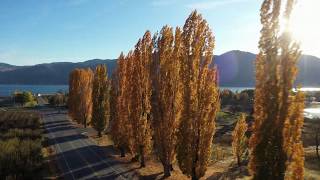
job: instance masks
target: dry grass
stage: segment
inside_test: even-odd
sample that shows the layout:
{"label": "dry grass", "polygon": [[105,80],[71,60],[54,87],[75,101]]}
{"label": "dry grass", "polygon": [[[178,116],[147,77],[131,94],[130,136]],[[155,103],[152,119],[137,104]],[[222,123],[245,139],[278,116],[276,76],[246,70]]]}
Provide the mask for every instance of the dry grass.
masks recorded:
{"label": "dry grass", "polygon": [[56,152],[52,146],[49,146],[42,148],[42,153],[44,160],[44,166],[42,174],[43,179],[49,179],[54,180],[59,178],[58,175],[59,170],[58,169],[55,157]]}
{"label": "dry grass", "polygon": [[[247,168],[245,165],[239,168],[236,165],[232,155],[231,140],[232,142],[231,132],[237,116],[235,115],[222,114],[217,123],[217,133],[221,128],[222,130],[214,139],[215,143],[213,147],[212,161],[207,169],[206,175],[200,179],[218,180],[241,179],[250,179]],[[307,119],[303,130],[303,140],[305,147],[305,179],[320,179],[320,161],[316,157],[313,138],[312,135],[312,128],[314,125],[314,121]],[[160,162],[157,160],[155,155],[146,157],[146,163],[147,167],[141,169],[139,162],[131,162],[132,156],[128,155],[121,159],[117,150],[113,149],[114,152],[110,153],[111,156],[119,161],[123,162],[129,167],[135,170],[140,177],[140,179],[163,179],[163,168]],[[100,146],[107,147],[113,146],[113,142],[108,135],[104,135],[101,137],[97,137],[96,133],[89,133],[88,136]],[[176,179],[180,180],[191,179],[184,175],[183,175],[176,163],[175,165],[171,177],[166,179]]]}
{"label": "dry grass", "polygon": [[110,136],[103,134],[102,137],[98,137],[98,136],[93,134],[89,134],[89,136],[94,142],[100,146],[108,146],[113,145],[113,141],[111,140]]}
{"label": "dry grass", "polygon": [[[163,168],[160,162],[156,160],[155,161],[154,157],[149,157],[145,168],[139,168],[140,166],[139,162],[136,162],[132,163],[132,166],[137,169],[136,170],[140,177],[140,179],[148,180],[151,179],[160,180],[158,179],[163,179]],[[189,178],[187,176],[183,175],[179,168],[178,169],[177,165],[174,165],[174,171],[171,172],[171,176],[165,179],[172,180],[188,180]]]}
{"label": "dry grass", "polygon": [[320,179],[320,160],[317,158],[315,150],[315,147],[307,147],[309,148],[305,148],[305,179],[311,180],[312,179],[316,180]]}

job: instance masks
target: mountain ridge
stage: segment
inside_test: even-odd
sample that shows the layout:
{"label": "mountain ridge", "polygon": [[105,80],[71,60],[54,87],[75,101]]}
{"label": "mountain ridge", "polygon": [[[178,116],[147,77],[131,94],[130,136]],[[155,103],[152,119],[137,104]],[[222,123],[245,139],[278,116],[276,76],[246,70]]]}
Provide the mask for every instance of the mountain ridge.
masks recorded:
{"label": "mountain ridge", "polygon": [[[57,85],[68,84],[68,76],[71,71],[76,68],[94,68],[100,64],[105,64],[108,68],[108,73],[110,76],[116,65],[116,59],[93,59],[82,62],[56,62],[22,66],[11,65],[6,63],[0,63],[0,84],[15,84],[44,85]],[[219,55],[214,55],[214,65],[218,66],[219,76],[219,82],[220,86],[247,87],[255,86],[254,63],[256,58],[256,54],[249,52],[237,50],[232,50]],[[320,58],[310,55],[302,55],[298,65],[299,73],[295,84],[300,84],[303,86],[320,86],[320,72],[318,71],[320,68]]]}

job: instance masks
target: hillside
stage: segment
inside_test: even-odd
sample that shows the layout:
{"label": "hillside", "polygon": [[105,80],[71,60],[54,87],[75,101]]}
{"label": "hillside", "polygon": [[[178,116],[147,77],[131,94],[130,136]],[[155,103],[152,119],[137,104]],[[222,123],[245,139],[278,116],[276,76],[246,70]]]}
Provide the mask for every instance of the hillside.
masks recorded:
{"label": "hillside", "polygon": [[[252,53],[240,51],[230,51],[223,54],[215,57],[215,62],[214,63],[218,66],[220,83],[221,86],[248,87],[254,86],[255,82],[254,67],[255,67],[254,63],[256,55]],[[320,75],[319,68],[320,70],[320,59],[314,56],[306,55],[302,55],[302,56],[299,62],[298,69],[298,76],[296,81],[296,85],[309,86],[320,86],[320,79],[318,78]]]}
{"label": "hillside", "polygon": [[[68,76],[71,71],[76,68],[84,68],[88,67],[93,68],[99,64],[104,64],[108,67],[109,75],[116,66],[116,60],[107,60],[96,59],[77,63],[65,62],[41,64],[30,66],[13,66],[8,64],[0,63],[0,84],[68,84]],[[256,55],[252,53],[234,50],[236,51],[230,51],[218,56],[214,56],[214,64],[219,68],[219,74],[220,86],[249,87],[254,85],[254,62]],[[320,86],[320,71],[319,73],[320,65],[320,59],[316,57],[307,55],[303,55],[299,63],[299,72],[296,84],[300,84],[304,86]]]}
{"label": "hillside", "polygon": [[40,64],[32,66],[13,66],[11,70],[3,70],[7,67],[0,66],[0,84],[18,84],[47,85],[64,84],[68,84],[68,80],[69,74],[73,69],[78,68],[88,68],[86,67],[93,68],[100,64],[105,64],[111,71],[115,68],[116,62],[115,60],[105,60],[95,59],[87,61],[78,63],[64,62],[52,63]]}

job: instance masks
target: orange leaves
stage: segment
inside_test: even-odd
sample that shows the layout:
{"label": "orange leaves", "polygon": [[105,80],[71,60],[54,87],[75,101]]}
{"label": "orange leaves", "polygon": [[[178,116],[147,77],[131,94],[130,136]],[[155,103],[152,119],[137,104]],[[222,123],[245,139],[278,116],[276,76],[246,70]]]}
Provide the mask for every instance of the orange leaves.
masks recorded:
{"label": "orange leaves", "polygon": [[195,11],[191,13],[184,26],[182,34],[182,45],[183,49],[182,54],[181,75],[183,87],[183,108],[180,129],[179,127],[178,147],[177,158],[182,172],[197,179],[204,175],[208,164],[211,153],[212,140],[215,128],[215,117],[219,107],[218,89],[215,69],[209,69],[209,66],[212,62],[214,43],[214,38],[208,25],[204,19]]}
{"label": "orange leaves", "polygon": [[210,158],[213,134],[215,129],[215,116],[219,108],[218,87],[216,69],[209,68],[212,62],[214,43],[214,38],[208,24],[197,12],[193,12],[187,20],[183,30],[177,27],[174,34],[172,27],[164,26],[160,33],[152,36],[148,30],[137,43],[133,52],[129,52],[126,57],[121,53],[118,62],[118,67],[112,81],[112,103],[116,106],[112,124],[112,136],[117,146],[124,146],[140,156],[141,167],[145,166],[143,157],[151,151],[153,137],[155,150],[164,167],[165,176],[170,176],[170,170],[176,154],[182,171],[186,174],[198,179],[204,175]]}
{"label": "orange leaves", "polygon": [[[256,83],[254,113],[255,121],[253,125],[253,132],[249,144],[251,152],[249,167],[254,179],[285,179],[293,179],[292,172],[296,172],[294,176],[303,179],[303,150],[301,144],[301,129],[303,122],[303,102],[304,97],[301,93],[295,94],[291,92],[296,75],[297,70],[296,65],[300,55],[299,47],[285,31],[280,35],[279,21],[281,13],[281,1],[271,0],[265,0],[261,8],[261,19],[262,27],[259,45],[260,52],[256,61]],[[287,0],[285,6],[285,16],[289,19],[293,4],[293,0]]]}
{"label": "orange leaves", "polygon": [[247,130],[246,116],[245,114],[241,114],[240,118],[239,118],[235,127],[232,134],[232,147],[234,156],[237,160],[238,166],[242,165],[241,164],[242,159],[247,148],[247,138],[245,134]]}
{"label": "orange leaves", "polygon": [[142,39],[140,39],[136,45],[133,54],[131,59],[130,57],[132,67],[131,71],[131,89],[130,93],[131,97],[131,111],[130,118],[133,132],[133,136],[135,145],[136,152],[141,156],[141,167],[145,166],[144,161],[144,155],[149,153],[151,150],[151,139],[152,135],[151,130],[151,84],[150,69],[152,57],[153,44],[152,43],[151,34],[148,30],[144,35]]}
{"label": "orange leaves", "polygon": [[114,109],[111,127],[111,134],[115,144],[117,146],[123,151],[122,154],[126,150],[130,152],[132,151],[132,128],[131,124],[129,120],[130,110],[130,106],[131,100],[129,96],[130,92],[130,73],[129,75],[130,70],[129,63],[129,57],[125,57],[122,52],[118,60],[118,65],[112,80],[112,87],[111,94],[113,94],[112,99],[110,106]]}
{"label": "orange leaves", "polygon": [[68,104],[69,104],[69,113],[73,119],[75,119],[80,123],[81,123],[86,127],[89,122],[91,118],[92,106],[92,86],[93,72],[89,69],[75,69],[75,70],[71,72],[70,76],[69,91],[70,96]]}
{"label": "orange leaves", "polygon": [[177,133],[180,123],[180,118],[182,107],[181,105],[182,99],[181,93],[182,89],[180,74],[181,54],[181,34],[178,28],[174,37],[172,28],[168,26],[164,26],[155,40],[155,47],[154,56],[152,64],[152,93],[152,107],[154,138],[155,147],[157,154],[163,165],[165,176],[170,176],[170,167],[173,163],[176,154],[175,150],[177,142]]}

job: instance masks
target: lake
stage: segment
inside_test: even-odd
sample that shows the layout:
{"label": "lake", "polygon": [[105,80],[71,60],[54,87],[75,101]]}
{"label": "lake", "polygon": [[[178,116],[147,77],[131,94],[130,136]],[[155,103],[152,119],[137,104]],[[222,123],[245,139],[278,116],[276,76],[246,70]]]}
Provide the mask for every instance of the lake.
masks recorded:
{"label": "lake", "polygon": [[[47,94],[51,94],[55,93],[59,91],[68,92],[68,85],[16,85],[0,84],[0,96],[9,96],[16,91],[30,91],[33,93]],[[222,89],[229,89],[234,92],[240,92],[246,89],[255,89],[252,87],[219,87]]]}
{"label": "lake", "polygon": [[[254,87],[222,87],[224,86],[220,87],[220,89],[228,89],[232,91],[233,92],[240,92],[244,90],[250,89],[254,89]],[[305,92],[309,92],[320,91],[320,88],[318,87],[303,87],[298,90],[300,90]],[[294,88],[293,91],[296,91],[296,88]]]}
{"label": "lake", "polygon": [[30,91],[33,93],[47,94],[51,94],[55,93],[59,91],[66,92],[68,92],[68,85],[10,85],[0,84],[0,96],[9,96],[16,91]]}
{"label": "lake", "polygon": [[[68,92],[68,85],[6,85],[0,84],[0,96],[9,96],[16,91],[30,91],[34,93],[47,94],[53,94],[57,92]],[[309,107],[304,110],[305,116],[308,117],[313,118],[320,117],[320,106],[318,107]],[[229,89],[234,92],[240,92],[247,89],[255,89],[252,87],[220,87],[220,89]],[[307,88],[303,88],[300,90],[307,91],[320,91],[320,88],[315,88],[309,87]]]}
{"label": "lake", "polygon": [[[47,94],[51,94],[55,93],[59,91],[68,92],[68,85],[14,85],[0,84],[0,96],[9,96],[16,91],[30,91],[34,93]],[[219,88],[222,89],[228,89],[234,92],[240,92],[247,89],[254,89],[254,87],[223,87],[223,86]],[[320,91],[320,88],[308,87],[304,87],[306,88],[301,88],[302,91]]]}

